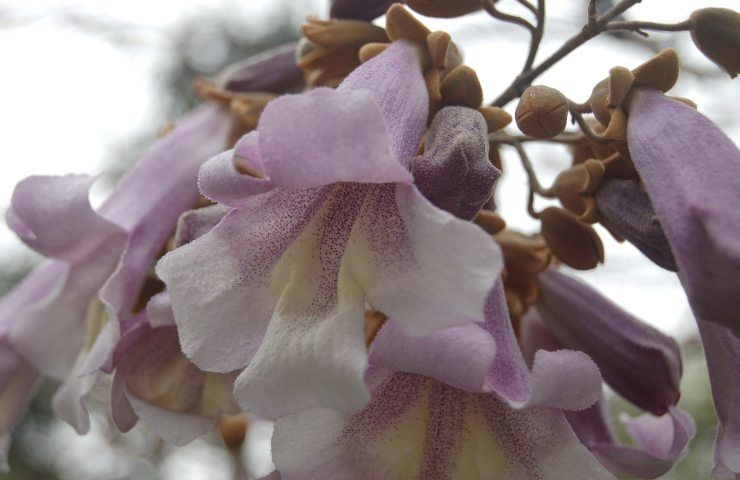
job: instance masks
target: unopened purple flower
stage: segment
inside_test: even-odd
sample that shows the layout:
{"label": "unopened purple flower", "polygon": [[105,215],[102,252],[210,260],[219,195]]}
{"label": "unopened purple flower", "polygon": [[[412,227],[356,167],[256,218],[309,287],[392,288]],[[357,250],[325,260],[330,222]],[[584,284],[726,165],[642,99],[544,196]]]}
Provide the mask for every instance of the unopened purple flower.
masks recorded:
{"label": "unopened purple flower", "polygon": [[[566,417],[582,444],[588,448],[606,468],[616,475],[627,475],[638,478],[650,479],[659,477],[670,470],[684,455],[689,442],[696,433],[694,422],[689,414],[674,406],[669,406],[665,414],[657,416],[648,413],[636,418],[628,418],[624,414],[620,417],[627,427],[627,431],[634,441],[634,445],[624,445],[620,443],[614,429],[608,404],[603,395],[595,404],[583,410],[565,412]],[[556,351],[565,347],[549,328],[549,322],[545,322],[537,309],[531,309],[522,320],[521,331],[521,343],[525,357],[531,362],[538,351],[545,350]],[[563,312],[570,312],[566,307]],[[593,296],[587,293],[588,299]]]}
{"label": "unopened purple flower", "polygon": [[246,58],[225,68],[216,80],[216,85],[225,90],[236,92],[269,92],[279,94],[295,90],[303,84],[303,72],[296,64],[296,54],[297,42],[290,42],[270,49],[257,55]]}
{"label": "unopened purple flower", "polygon": [[679,388],[682,371],[681,353],[678,344],[671,338],[636,318],[582,282],[550,268],[538,276],[539,292],[536,309],[555,338],[566,347],[585,352],[597,363],[606,382],[623,397],[639,407],[656,415],[662,415],[678,402],[680,394]]}
{"label": "unopened purple flower", "polygon": [[325,409],[316,409],[277,420],[273,440],[273,457],[282,479],[332,478],[336,479],[421,478],[592,479],[612,478],[577,440],[560,408],[586,409],[598,396],[602,384],[597,368],[583,353],[564,350],[538,353],[531,372],[526,366],[517,345],[506,309],[502,288],[499,283],[492,291],[486,306],[486,323],[480,326],[470,324],[439,331],[425,337],[413,337],[394,326],[393,318],[382,328],[372,347],[370,359],[371,368],[367,380],[373,398],[363,410],[354,414]]}
{"label": "unopened purple flower", "polygon": [[[257,131],[246,135],[234,151],[216,157],[201,169],[200,186],[204,194],[233,210],[208,234],[164,256],[156,269],[170,291],[183,350],[195,364],[206,370],[225,372],[246,367],[236,383],[236,398],[244,408],[264,416],[277,416],[319,406],[358,410],[370,399],[363,377],[367,364],[363,330],[365,303],[395,318],[405,329],[419,334],[482,317],[485,298],[502,265],[499,249],[476,225],[459,220],[430,204],[413,185],[408,167],[417,150],[427,117],[428,97],[414,45],[398,41],[380,55],[360,66],[335,90],[320,88],[305,94],[284,96],[270,103],[263,112]],[[465,282],[465,289],[449,288],[452,284]]]}
{"label": "unopened purple flower", "polygon": [[634,180],[613,178],[604,181],[594,195],[598,206],[600,216],[599,222],[611,231],[623,237],[630,242],[655,264],[672,271],[678,270],[671,248],[659,221],[645,189]]}
{"label": "unopened purple flower", "polygon": [[740,243],[737,238],[740,233],[740,191],[736,182],[740,175],[740,151],[726,135],[708,119],[689,106],[668,97],[659,91],[648,89],[637,89],[632,93],[629,108],[628,135],[629,151],[674,254],[680,278],[695,316],[700,319],[725,325],[736,334],[740,336],[740,294]]}

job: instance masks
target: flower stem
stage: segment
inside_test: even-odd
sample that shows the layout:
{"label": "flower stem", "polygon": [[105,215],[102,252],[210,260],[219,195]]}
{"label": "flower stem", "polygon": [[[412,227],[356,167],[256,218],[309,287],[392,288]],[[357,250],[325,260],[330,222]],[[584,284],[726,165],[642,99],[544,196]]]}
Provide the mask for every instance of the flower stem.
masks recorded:
{"label": "flower stem", "polygon": [[[548,58],[534,68],[529,68],[514,79],[511,85],[490,105],[502,107],[520,95],[530,85],[532,81],[577,48],[604,31],[612,20],[643,0],[622,0],[612,8],[597,18],[589,20],[579,33],[573,36]],[[534,28],[530,23],[530,27]]]}

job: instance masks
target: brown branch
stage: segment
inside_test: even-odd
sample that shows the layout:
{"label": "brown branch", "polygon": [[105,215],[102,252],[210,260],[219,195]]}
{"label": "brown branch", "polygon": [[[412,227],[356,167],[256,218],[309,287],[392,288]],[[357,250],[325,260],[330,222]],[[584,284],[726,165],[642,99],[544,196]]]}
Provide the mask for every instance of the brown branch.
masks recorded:
{"label": "brown branch", "polygon": [[537,13],[537,8],[526,0],[517,0],[518,2],[519,3],[536,15]]}
{"label": "brown branch", "polygon": [[604,28],[603,31],[617,31],[621,30],[632,31],[644,36],[649,35],[642,30],[648,30],[670,32],[686,31],[691,29],[694,24],[693,20],[689,19],[682,22],[673,24],[668,24],[651,22],[631,21],[617,21],[608,23]]}
{"label": "brown branch", "polygon": [[565,43],[553,54],[537,66],[529,69],[519,75],[511,84],[491,105],[502,107],[521,94],[532,81],[577,48],[596,36],[602,33],[611,20],[620,15],[636,4],[643,0],[622,0],[612,8],[597,18],[595,22],[590,22],[585,25],[580,32],[572,37]]}
{"label": "brown branch", "polygon": [[535,12],[536,18],[536,27],[534,31],[532,31],[532,35],[529,52],[522,71],[525,72],[531,68],[533,64],[542,39],[544,34],[545,18],[545,0],[537,0],[537,7]]}
{"label": "brown branch", "polygon": [[495,18],[506,22],[515,24],[523,27],[530,31],[533,36],[536,29],[536,27],[526,20],[520,17],[502,12],[498,10],[494,3],[494,0],[490,0],[484,4],[485,9],[491,16]]}

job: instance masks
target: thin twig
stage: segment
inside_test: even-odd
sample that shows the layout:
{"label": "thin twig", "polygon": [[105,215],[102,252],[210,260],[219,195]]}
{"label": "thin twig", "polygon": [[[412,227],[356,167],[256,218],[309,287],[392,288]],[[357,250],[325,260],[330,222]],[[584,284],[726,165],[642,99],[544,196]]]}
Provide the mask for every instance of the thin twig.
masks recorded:
{"label": "thin twig", "polygon": [[519,3],[536,15],[537,11],[536,7],[526,0],[517,0],[518,2]]}
{"label": "thin twig", "polygon": [[653,22],[631,21],[617,21],[608,23],[604,28],[603,31],[612,31],[621,30],[632,31],[647,37],[647,33],[642,30],[648,30],[670,32],[686,31],[691,29],[694,24],[693,20],[689,19],[682,22],[671,24],[657,23]]}
{"label": "thin twig", "polygon": [[536,18],[536,27],[534,31],[532,31],[532,35],[529,52],[522,71],[525,72],[532,67],[542,39],[544,34],[545,18],[545,0],[537,0],[537,7],[535,12]]}
{"label": "thin twig", "polygon": [[538,180],[531,162],[524,148],[520,142],[513,142],[509,144],[515,148],[521,160],[522,165],[527,175],[528,179],[529,188],[527,210],[530,216],[534,218],[539,218],[539,214],[534,209],[534,198],[535,192],[541,195],[544,190]]}
{"label": "thin twig", "polygon": [[488,13],[493,17],[506,22],[515,24],[523,27],[530,31],[533,36],[536,29],[536,27],[526,20],[520,17],[502,12],[496,8],[493,0],[489,0],[489,1],[485,3],[485,8]]}
{"label": "thin twig", "polygon": [[602,32],[609,22],[642,0],[623,0],[599,17],[595,22],[586,24],[580,32],[572,37],[553,54],[537,66],[521,73],[511,84],[491,105],[502,107],[521,94],[526,87],[536,78],[574,50]]}
{"label": "thin twig", "polygon": [[583,133],[573,131],[571,132],[565,132],[551,138],[545,139],[540,139],[525,135],[513,135],[503,132],[497,132],[489,137],[489,140],[495,144],[501,144],[512,145],[517,142],[521,143],[536,142],[546,142],[562,144],[577,144],[582,142],[586,138]]}

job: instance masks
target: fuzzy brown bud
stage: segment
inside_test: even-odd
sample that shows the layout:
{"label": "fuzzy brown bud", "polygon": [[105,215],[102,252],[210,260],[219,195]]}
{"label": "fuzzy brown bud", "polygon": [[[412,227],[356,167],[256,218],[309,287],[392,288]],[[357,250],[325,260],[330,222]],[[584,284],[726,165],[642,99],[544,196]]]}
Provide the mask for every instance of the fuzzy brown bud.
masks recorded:
{"label": "fuzzy brown bud", "polygon": [[480,210],[473,221],[489,234],[493,235],[499,233],[505,228],[506,224],[505,220],[497,213],[489,210]]}
{"label": "fuzzy brown bud", "polygon": [[406,4],[413,10],[423,15],[432,17],[445,18],[451,18],[460,16],[483,9],[484,0],[406,0]]}
{"label": "fuzzy brown bud", "polygon": [[515,113],[516,123],[522,132],[533,137],[541,139],[551,138],[563,132],[566,126],[569,108],[567,98],[558,90],[545,86],[540,85],[527,88],[522,95]]}
{"label": "fuzzy brown bud", "polygon": [[463,106],[471,108],[478,108],[481,104],[483,100],[483,92],[477,75],[474,70],[465,65],[460,65],[452,70],[444,79],[440,87],[444,105],[451,106]]}
{"label": "fuzzy brown bud", "polygon": [[400,4],[393,4],[388,10],[386,14],[386,31],[391,40],[395,41],[401,39],[411,40],[420,43],[425,43],[427,36],[432,32]]}
{"label": "fuzzy brown bud", "polygon": [[600,160],[589,159],[583,163],[570,167],[559,174],[550,190],[558,198],[565,208],[577,215],[582,216],[582,220],[590,223],[596,221],[596,215],[597,211],[595,201],[591,195],[598,188],[605,173],[605,166]]}
{"label": "fuzzy brown bud", "polygon": [[740,72],[740,13],[729,9],[719,8],[705,8],[693,12],[689,18],[694,21],[690,32],[693,42],[703,54],[727,72],[734,79]]}
{"label": "fuzzy brown bud", "polygon": [[555,207],[549,207],[540,212],[541,232],[554,255],[564,263],[572,268],[580,270],[591,270],[604,261],[604,250],[603,245],[598,235],[592,227],[579,221],[575,215],[568,211]]}

